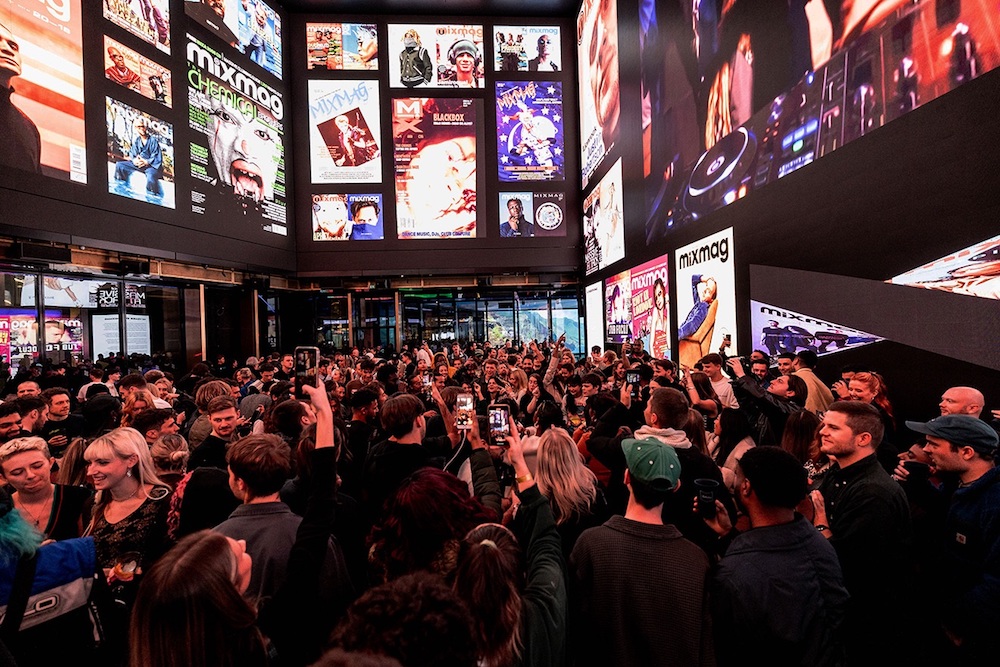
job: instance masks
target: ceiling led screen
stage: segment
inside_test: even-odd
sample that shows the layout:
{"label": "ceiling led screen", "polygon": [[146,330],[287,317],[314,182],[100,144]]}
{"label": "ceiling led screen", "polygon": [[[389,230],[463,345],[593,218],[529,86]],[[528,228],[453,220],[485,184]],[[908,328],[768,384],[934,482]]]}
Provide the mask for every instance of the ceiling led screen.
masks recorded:
{"label": "ceiling led screen", "polygon": [[738,354],[739,347],[736,325],[735,276],[733,250],[733,229],[729,228],[676,250],[674,268],[677,297],[678,337],[678,355],[680,364],[691,367],[706,354],[718,351],[724,338],[729,335],[731,341],[730,354]]}
{"label": "ceiling led screen", "polygon": [[[0,58],[0,87],[14,89],[9,99],[12,108],[3,115],[10,123],[0,131],[6,135],[0,141],[0,164],[60,179],[83,183],[87,182],[82,48],[81,5],[78,0],[63,0],[59,2],[33,2],[0,0],[0,42],[5,57]],[[12,43],[17,43],[17,50],[9,48]]]}
{"label": "ceiling led screen", "polygon": [[386,49],[389,66],[389,86],[397,88],[437,87],[442,88],[484,88],[484,76],[483,26],[479,25],[433,25],[421,24],[395,25],[389,24],[388,29],[388,42]]}
{"label": "ceiling led screen", "polygon": [[243,62],[252,62],[280,79],[282,75],[282,29],[280,17],[272,6],[260,0],[213,0],[206,2],[199,0],[185,0],[185,11],[188,16],[246,57]]}
{"label": "ceiling led screen", "polygon": [[493,26],[494,38],[494,70],[500,72],[528,71],[555,72],[562,70],[560,28],[555,26],[501,26]]}
{"label": "ceiling led screen", "polygon": [[619,72],[617,6],[616,0],[584,0],[577,19],[577,40],[579,77],[582,184],[585,188],[594,174],[618,139],[620,107],[619,102]]}

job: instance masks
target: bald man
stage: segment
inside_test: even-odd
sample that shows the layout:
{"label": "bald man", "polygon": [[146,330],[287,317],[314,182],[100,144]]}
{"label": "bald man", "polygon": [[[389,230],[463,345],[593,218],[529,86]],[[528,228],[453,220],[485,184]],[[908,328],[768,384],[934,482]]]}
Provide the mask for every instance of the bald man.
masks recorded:
{"label": "bald man", "polygon": [[976,388],[960,386],[948,388],[943,394],[939,406],[942,415],[968,415],[979,418],[985,403],[983,394]]}

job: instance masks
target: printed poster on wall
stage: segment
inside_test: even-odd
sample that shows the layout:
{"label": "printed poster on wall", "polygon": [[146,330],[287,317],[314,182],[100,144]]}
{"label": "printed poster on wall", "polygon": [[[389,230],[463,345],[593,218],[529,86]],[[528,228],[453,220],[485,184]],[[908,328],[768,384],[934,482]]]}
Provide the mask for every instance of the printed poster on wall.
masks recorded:
{"label": "printed poster on wall", "polygon": [[206,3],[199,0],[185,0],[185,11],[187,15],[254,63],[280,79],[282,75],[282,29],[280,16],[272,6],[262,0],[212,0]]}
{"label": "printed poster on wall", "polygon": [[528,71],[556,72],[561,70],[561,51],[560,28],[556,26],[494,26],[494,70],[503,72]]}
{"label": "printed poster on wall", "polygon": [[370,240],[383,240],[382,194],[313,194],[312,199],[312,237],[314,241]]}
{"label": "printed poster on wall", "polygon": [[106,115],[108,156],[107,169],[109,193],[166,208],[175,208],[174,138],[171,124],[109,97],[106,97]]}
{"label": "printed poster on wall", "polygon": [[282,139],[284,110],[281,94],[249,73],[216,50],[189,34],[186,52],[188,65],[189,127],[199,133],[199,138],[190,145],[191,174],[197,183],[192,191],[192,210],[195,214],[245,220],[259,225],[264,232],[287,236],[286,215],[285,169]]}
{"label": "printed poster on wall", "polygon": [[324,70],[378,70],[378,44],[376,24],[337,23],[306,23],[307,51],[307,68]]}
{"label": "printed poster on wall", "polygon": [[324,80],[308,82],[310,133],[311,179],[313,183],[358,182],[380,183],[382,179],[380,112],[378,81],[343,81]]}
{"label": "printed poster on wall", "polygon": [[751,299],[751,330],[754,347],[764,350],[773,358],[782,353],[796,353],[802,350],[811,350],[820,356],[853,348],[884,340],[880,337],[849,327]]}
{"label": "printed poster on wall", "polygon": [[18,50],[6,54],[0,64],[13,91],[9,98],[11,110],[3,116],[9,120],[3,143],[8,148],[0,152],[0,164],[50,177],[82,183],[87,183],[82,45],[81,6],[79,0],[41,3],[9,0],[0,0],[0,37],[18,44]]}
{"label": "printed poster on wall", "polygon": [[737,337],[735,291],[735,276],[733,252],[733,229],[729,228],[677,249],[675,253],[674,273],[677,294],[678,340],[678,354],[681,365],[692,367],[705,354],[718,351],[725,335],[731,336],[731,346],[728,351],[731,356],[738,355],[741,348]]}
{"label": "printed poster on wall", "polygon": [[662,256],[631,269],[630,283],[631,295],[632,340],[643,340],[644,348],[653,358],[666,359],[670,357],[670,327],[668,257]]}
{"label": "printed poster on wall", "polygon": [[628,341],[631,336],[631,291],[630,272],[627,270],[605,279],[605,297],[606,301],[605,318],[608,342],[619,344]]}
{"label": "printed poster on wall", "polygon": [[169,108],[172,107],[171,82],[171,74],[169,68],[163,66],[105,35],[104,40],[104,56],[105,78],[118,85],[140,94],[145,98],[159,102]]}
{"label": "printed poster on wall", "polygon": [[392,100],[393,137],[398,236],[402,239],[425,238],[475,238],[477,234],[477,128],[482,123],[482,100],[451,98],[403,98]]}
{"label": "printed poster on wall", "polygon": [[484,88],[484,75],[483,26],[477,25],[390,24],[388,28],[388,41],[386,50],[389,67],[389,86],[396,88],[434,87],[439,88]]}
{"label": "printed poster on wall", "polygon": [[586,275],[605,268],[625,257],[624,222],[622,204],[622,163],[620,158],[584,200],[584,234]]}
{"label": "printed poster on wall", "polygon": [[496,81],[496,111],[498,138],[498,179],[503,182],[564,180],[564,145],[562,103],[562,84],[557,82]]}
{"label": "printed poster on wall", "polygon": [[612,0],[584,0],[577,18],[578,33],[577,37],[580,115],[582,187],[586,188],[591,178],[618,140],[619,128],[619,72],[617,3]]}

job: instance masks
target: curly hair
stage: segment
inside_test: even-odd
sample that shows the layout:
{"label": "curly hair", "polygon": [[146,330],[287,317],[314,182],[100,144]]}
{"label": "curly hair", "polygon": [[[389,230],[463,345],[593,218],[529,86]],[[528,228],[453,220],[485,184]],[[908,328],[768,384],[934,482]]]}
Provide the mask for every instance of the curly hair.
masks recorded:
{"label": "curly hair", "polygon": [[407,477],[386,503],[381,521],[374,526],[370,539],[370,558],[374,576],[387,580],[420,570],[429,570],[448,576],[455,568],[459,541],[472,527],[496,517],[471,495],[467,484],[448,472],[432,468],[422,468]]}

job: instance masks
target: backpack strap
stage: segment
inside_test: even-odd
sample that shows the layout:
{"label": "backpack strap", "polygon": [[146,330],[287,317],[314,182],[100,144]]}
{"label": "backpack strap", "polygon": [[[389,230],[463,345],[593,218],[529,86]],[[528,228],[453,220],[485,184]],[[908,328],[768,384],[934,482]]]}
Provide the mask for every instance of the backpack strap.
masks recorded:
{"label": "backpack strap", "polygon": [[33,555],[21,558],[18,563],[3,621],[0,625],[0,633],[6,642],[17,635],[25,612],[35,576],[38,557],[37,550]]}

